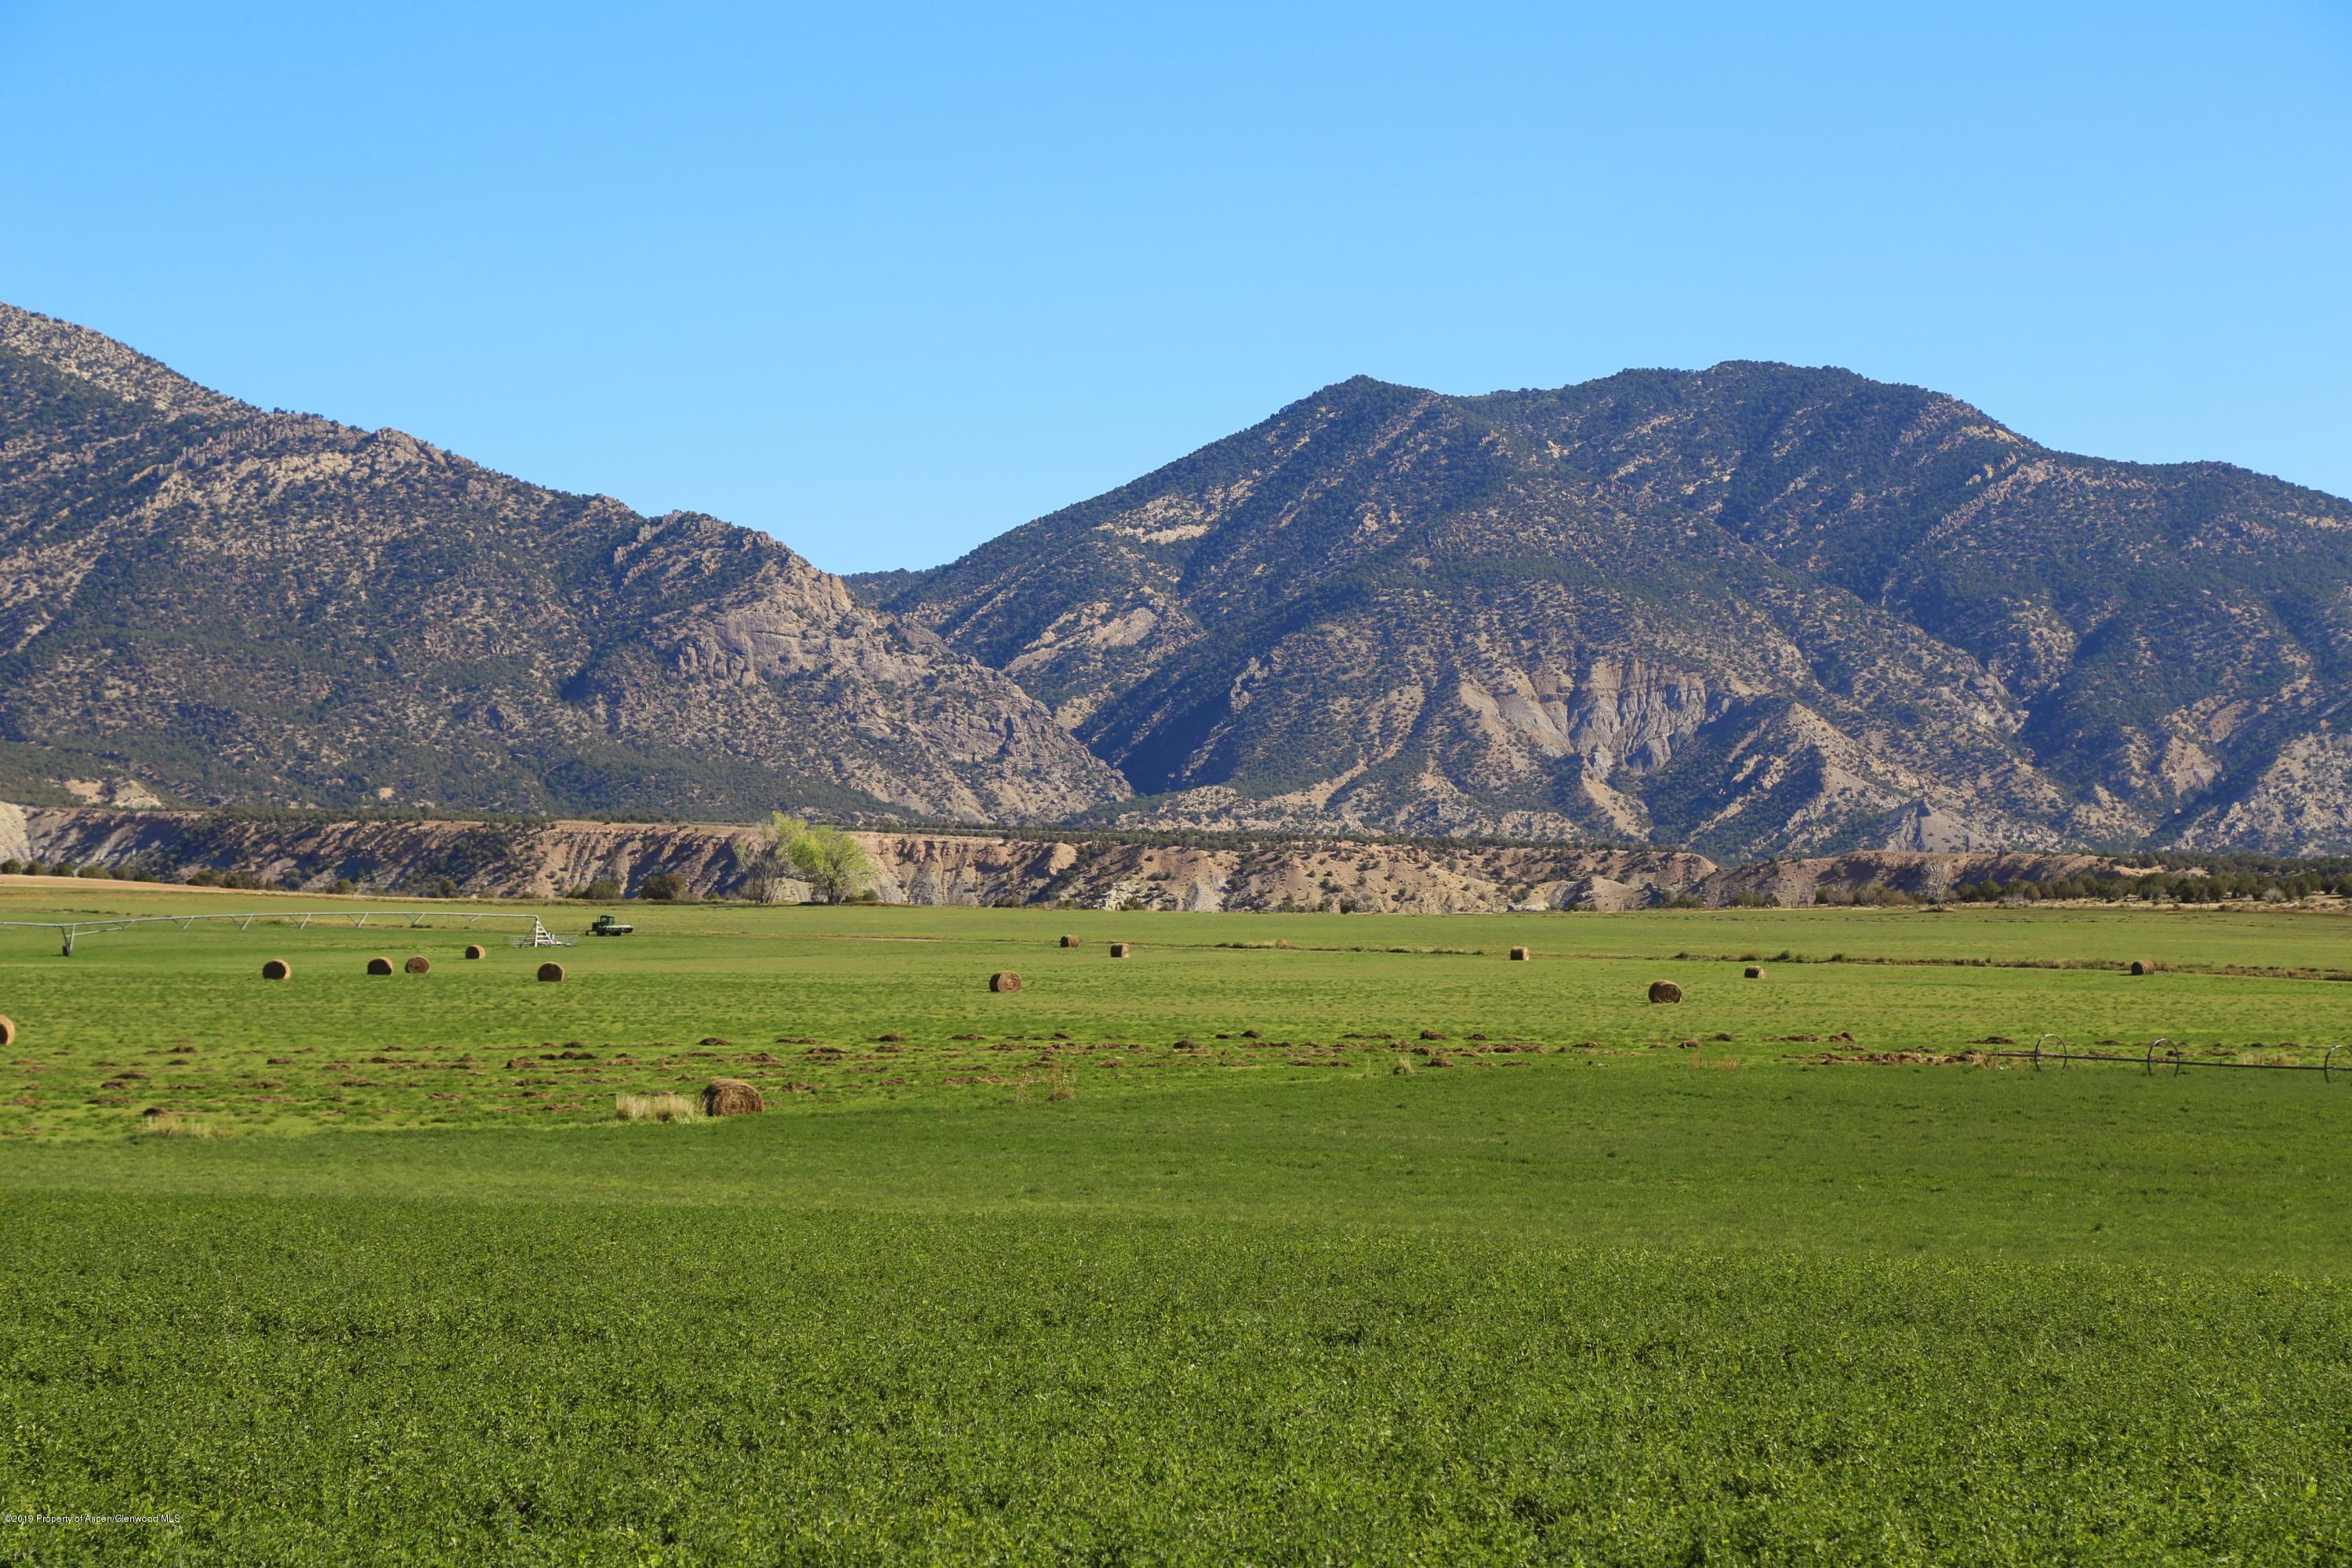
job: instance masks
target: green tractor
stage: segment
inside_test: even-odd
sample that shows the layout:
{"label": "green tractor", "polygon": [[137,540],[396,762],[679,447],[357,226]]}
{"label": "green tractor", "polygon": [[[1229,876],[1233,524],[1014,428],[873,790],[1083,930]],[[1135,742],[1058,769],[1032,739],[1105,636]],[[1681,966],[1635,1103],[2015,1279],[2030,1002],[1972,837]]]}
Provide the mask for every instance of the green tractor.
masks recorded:
{"label": "green tractor", "polygon": [[601,914],[587,930],[587,933],[593,936],[615,936],[630,934],[635,931],[633,925],[617,921],[611,913]]}

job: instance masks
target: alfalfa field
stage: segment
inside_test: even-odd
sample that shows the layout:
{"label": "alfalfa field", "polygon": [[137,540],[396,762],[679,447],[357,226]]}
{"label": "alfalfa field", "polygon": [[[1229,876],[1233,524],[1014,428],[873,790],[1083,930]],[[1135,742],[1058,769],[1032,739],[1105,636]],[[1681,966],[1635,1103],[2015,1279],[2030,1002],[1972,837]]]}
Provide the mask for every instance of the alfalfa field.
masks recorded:
{"label": "alfalfa field", "polygon": [[[420,927],[159,926],[83,937],[69,959],[45,932],[0,930],[0,1008],[17,1026],[0,1071],[0,1549],[25,1562],[2334,1563],[2352,1562],[2352,922],[2312,911],[1776,910],[1475,917],[1202,916],[1031,910],[621,906],[635,934],[535,952],[464,917],[530,905],[419,904]],[[120,889],[11,892],[5,919],[335,907],[335,901]],[[764,1114],[667,1122],[616,1120],[615,1100],[694,1093],[719,1076],[757,1085]],[[538,907],[566,935],[593,911]]]}

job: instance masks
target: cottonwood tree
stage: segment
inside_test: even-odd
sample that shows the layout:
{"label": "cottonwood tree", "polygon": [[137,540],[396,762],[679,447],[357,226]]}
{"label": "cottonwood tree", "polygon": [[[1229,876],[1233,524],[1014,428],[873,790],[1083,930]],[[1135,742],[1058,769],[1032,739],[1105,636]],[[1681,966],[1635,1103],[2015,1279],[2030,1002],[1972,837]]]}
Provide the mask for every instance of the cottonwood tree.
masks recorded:
{"label": "cottonwood tree", "polygon": [[746,875],[753,896],[763,900],[772,898],[776,882],[788,874],[806,881],[821,902],[837,903],[855,897],[871,885],[875,868],[862,847],[836,827],[814,824],[776,812],[761,839],[745,853]]}

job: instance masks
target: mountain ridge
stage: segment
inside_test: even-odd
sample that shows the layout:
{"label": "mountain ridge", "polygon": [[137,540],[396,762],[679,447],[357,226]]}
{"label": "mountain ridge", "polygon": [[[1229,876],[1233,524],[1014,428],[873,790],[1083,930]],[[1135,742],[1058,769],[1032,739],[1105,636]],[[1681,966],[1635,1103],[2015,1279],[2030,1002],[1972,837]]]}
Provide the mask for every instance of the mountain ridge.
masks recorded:
{"label": "mountain ridge", "polygon": [[2352,503],[2223,463],[2135,464],[2053,451],[1945,393],[1754,360],[1463,396],[1351,376],[1133,481],[1016,528],[939,567],[839,579],[769,537],[691,510],[655,517],[498,473],[415,437],[247,405],[89,329],[0,305],[0,797],[755,816],[778,805],[860,822],[939,820],[1687,845],[1725,861],[1852,851],[2227,849],[2318,853],[2352,847]]}
{"label": "mountain ridge", "polygon": [[267,413],[202,388],[102,335],[0,305],[0,778],[21,795],[120,775],[193,803],[366,804],[373,799],[458,807],[763,811],[780,805],[855,817],[930,813],[950,820],[1030,820],[1124,795],[1118,776],[1067,738],[1014,683],[949,649],[929,631],[856,604],[844,584],[770,537],[689,511],[644,518],[615,501],[533,487],[396,430],[364,431],[304,414]]}
{"label": "mountain ridge", "polygon": [[[1214,826],[1592,834],[1685,842],[1730,858],[1845,847],[2125,847],[2158,842],[2323,849],[2345,843],[2352,805],[2326,776],[2342,754],[2329,732],[2351,644],[2347,502],[2226,464],[2129,465],[2046,449],[1955,397],[1838,371],[1734,360],[1701,372],[1630,371],[1570,387],[1456,397],[1359,377],[1336,384],[1135,481],[999,536],[952,563],[852,584],[1022,681],[1139,792],[1096,819]],[[2155,626],[2189,647],[2188,658],[2159,657],[2133,628]]]}

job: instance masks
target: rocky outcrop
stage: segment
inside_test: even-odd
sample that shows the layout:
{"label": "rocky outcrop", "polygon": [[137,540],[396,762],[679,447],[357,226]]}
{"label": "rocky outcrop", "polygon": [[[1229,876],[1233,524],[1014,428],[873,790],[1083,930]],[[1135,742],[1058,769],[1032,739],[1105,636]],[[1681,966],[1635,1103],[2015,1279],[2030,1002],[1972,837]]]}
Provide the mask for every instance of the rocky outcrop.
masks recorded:
{"label": "rocky outcrop", "polygon": [[98,332],[79,325],[0,304],[0,349],[53,366],[76,379],[120,398],[144,403],[169,417],[190,414],[233,417],[256,412],[247,405],[188,381],[158,362]]}

